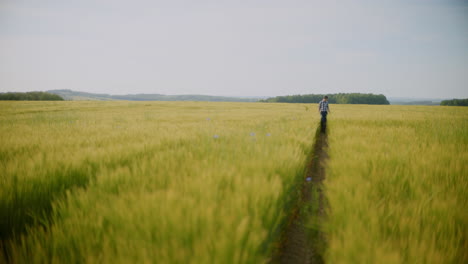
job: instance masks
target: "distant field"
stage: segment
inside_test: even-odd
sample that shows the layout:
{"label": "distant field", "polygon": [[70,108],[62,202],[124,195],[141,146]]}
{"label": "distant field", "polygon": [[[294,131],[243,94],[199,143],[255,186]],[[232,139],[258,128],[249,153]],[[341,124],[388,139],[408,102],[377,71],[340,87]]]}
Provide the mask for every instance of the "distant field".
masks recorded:
{"label": "distant field", "polygon": [[[251,103],[81,101],[77,102],[0,102],[0,235],[7,251],[0,253],[0,264],[8,251],[10,262],[21,263],[263,263],[268,261],[278,239],[290,206],[300,193],[294,188],[302,181],[314,140],[319,118],[315,105]],[[463,263],[467,258],[468,152],[468,111],[460,107],[332,105],[332,113],[329,117],[328,154],[325,187],[329,207],[326,219],[318,224],[327,236],[326,263]]]}
{"label": "distant field", "polygon": [[1,237],[10,239],[28,229],[27,235],[10,248],[10,258],[18,263],[142,263],[146,262],[169,263],[260,263],[269,258],[272,246],[278,238],[280,225],[285,218],[284,209],[297,194],[290,189],[296,182],[302,179],[307,158],[313,143],[318,117],[302,105],[290,104],[161,102],[30,102],[0,103],[0,150],[1,168],[0,201]]}

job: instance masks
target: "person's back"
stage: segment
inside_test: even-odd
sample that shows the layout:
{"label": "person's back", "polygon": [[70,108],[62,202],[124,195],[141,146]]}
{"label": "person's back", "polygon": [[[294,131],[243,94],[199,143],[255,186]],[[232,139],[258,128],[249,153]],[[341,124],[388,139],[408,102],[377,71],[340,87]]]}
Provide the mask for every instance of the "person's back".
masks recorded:
{"label": "person's back", "polygon": [[331,112],[330,111],[328,101],[328,96],[324,96],[324,97],[319,103],[318,110],[322,117],[321,120],[322,132],[325,129],[327,120],[327,114]]}

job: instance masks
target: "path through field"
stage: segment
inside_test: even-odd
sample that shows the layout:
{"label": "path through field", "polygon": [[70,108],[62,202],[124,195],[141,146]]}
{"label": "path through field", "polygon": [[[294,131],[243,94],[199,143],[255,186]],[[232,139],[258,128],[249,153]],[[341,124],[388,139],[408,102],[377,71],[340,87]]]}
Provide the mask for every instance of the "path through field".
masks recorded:
{"label": "path through field", "polygon": [[316,139],[310,161],[307,166],[306,176],[301,187],[301,197],[296,206],[289,217],[288,224],[283,232],[278,250],[272,260],[273,263],[324,263],[324,258],[323,254],[326,247],[326,239],[321,230],[320,225],[325,215],[326,199],[323,193],[323,181],[325,177],[325,163],[328,157],[326,152],[327,144],[327,130],[319,127],[316,135]]}

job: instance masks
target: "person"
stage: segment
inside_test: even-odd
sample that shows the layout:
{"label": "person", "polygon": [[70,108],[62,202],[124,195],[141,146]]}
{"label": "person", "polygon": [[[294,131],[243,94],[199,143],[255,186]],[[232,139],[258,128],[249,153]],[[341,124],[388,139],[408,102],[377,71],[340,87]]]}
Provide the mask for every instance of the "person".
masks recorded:
{"label": "person", "polygon": [[327,118],[327,114],[331,112],[330,111],[328,101],[328,96],[324,96],[322,100],[322,101],[319,102],[318,110],[322,117],[321,119],[321,123],[322,127],[325,127],[326,125]]}

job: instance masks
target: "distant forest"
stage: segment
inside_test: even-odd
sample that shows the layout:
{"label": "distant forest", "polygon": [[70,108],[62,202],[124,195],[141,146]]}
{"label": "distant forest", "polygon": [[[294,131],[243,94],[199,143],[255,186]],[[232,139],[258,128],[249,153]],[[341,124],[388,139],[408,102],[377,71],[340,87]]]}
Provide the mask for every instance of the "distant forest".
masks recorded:
{"label": "distant forest", "polygon": [[0,93],[0,100],[6,100],[27,101],[63,101],[64,99],[60,96],[55,94],[44,92],[27,92],[23,93],[17,92],[9,92],[7,93]]}
{"label": "distant forest", "polygon": [[468,106],[468,98],[466,99],[459,99],[445,100],[440,103],[440,105],[445,106]]}
{"label": "distant forest", "polygon": [[[328,95],[330,103],[341,104],[365,104],[386,105],[390,104],[386,97],[382,95],[355,93],[340,93],[338,94],[330,94]],[[297,95],[279,96],[259,101],[263,102],[267,102],[290,103],[318,103],[326,95],[322,94],[307,94],[305,95]]]}

